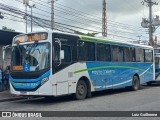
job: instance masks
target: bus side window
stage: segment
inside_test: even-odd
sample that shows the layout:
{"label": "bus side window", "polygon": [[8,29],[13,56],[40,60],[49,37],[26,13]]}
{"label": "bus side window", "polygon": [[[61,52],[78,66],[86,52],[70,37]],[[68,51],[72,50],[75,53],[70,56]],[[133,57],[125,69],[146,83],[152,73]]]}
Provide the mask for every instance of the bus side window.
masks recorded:
{"label": "bus side window", "polygon": [[71,62],[71,47],[66,45],[62,45],[61,51],[62,50],[64,50],[64,59],[62,59],[62,62]]}
{"label": "bus side window", "polygon": [[112,47],[112,61],[117,62],[123,62],[123,47],[118,46],[114,45]]}
{"label": "bus side window", "polygon": [[144,62],[144,50],[140,48],[136,48],[135,50],[136,54],[136,62]]}
{"label": "bus side window", "polygon": [[104,44],[98,43],[97,44],[97,48],[96,46],[97,50],[96,48],[97,52],[97,61],[105,61],[105,54],[104,56],[105,53],[104,48]]}
{"label": "bus side window", "polygon": [[78,44],[78,60],[81,61],[85,61],[87,59],[87,55],[86,48],[87,48],[85,42],[84,41],[80,41],[79,39]]}
{"label": "bus side window", "polygon": [[97,50],[96,48],[97,54],[97,61],[111,61],[111,54],[110,45],[99,43],[97,43],[97,48],[96,46]]}
{"label": "bus side window", "polygon": [[95,61],[95,43],[87,42],[87,51],[88,61]]}
{"label": "bus side window", "polygon": [[123,53],[124,49],[123,47],[119,46],[118,57],[118,61],[120,62],[124,62],[124,51]]}
{"label": "bus side window", "polygon": [[152,62],[153,60],[153,51],[151,50],[145,50],[145,62]]}
{"label": "bus side window", "polygon": [[104,52],[105,60],[106,61],[111,61],[111,49],[110,45],[106,45],[108,44],[104,45],[105,49],[104,47],[105,54]]}
{"label": "bus side window", "polygon": [[78,45],[78,60],[81,61],[95,61],[95,43],[87,42],[79,40]]}
{"label": "bus side window", "polygon": [[130,55],[130,49],[128,47],[124,47],[124,61],[126,62],[130,62],[131,61],[130,58],[131,58]]}
{"label": "bus side window", "polygon": [[136,59],[135,48],[130,48],[130,56],[131,62],[136,62]]}

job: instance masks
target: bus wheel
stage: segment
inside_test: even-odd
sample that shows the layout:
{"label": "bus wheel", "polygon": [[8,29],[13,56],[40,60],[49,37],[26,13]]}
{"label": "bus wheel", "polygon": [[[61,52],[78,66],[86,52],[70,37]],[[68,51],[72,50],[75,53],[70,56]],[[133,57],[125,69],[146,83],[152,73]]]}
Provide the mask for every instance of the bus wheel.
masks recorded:
{"label": "bus wheel", "polygon": [[87,86],[84,80],[79,80],[77,84],[76,91],[75,98],[79,100],[85,99],[87,95]]}
{"label": "bus wheel", "polygon": [[140,89],[140,81],[138,77],[136,76],[134,76],[132,82],[132,87],[131,87],[133,91],[137,91],[136,90]]}

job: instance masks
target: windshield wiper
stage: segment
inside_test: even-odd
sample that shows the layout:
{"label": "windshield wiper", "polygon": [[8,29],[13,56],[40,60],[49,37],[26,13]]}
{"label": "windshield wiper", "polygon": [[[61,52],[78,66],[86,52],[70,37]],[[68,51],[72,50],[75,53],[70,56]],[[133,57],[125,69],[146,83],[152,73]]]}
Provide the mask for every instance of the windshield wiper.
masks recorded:
{"label": "windshield wiper", "polygon": [[20,56],[20,64],[22,64],[22,52],[20,48],[19,42],[17,42],[17,46]]}
{"label": "windshield wiper", "polygon": [[[38,41],[35,41],[34,44],[33,48],[34,46],[35,48],[35,49],[31,48],[33,49],[32,53],[34,53],[34,51],[35,51],[37,46],[38,46]],[[39,55],[40,54],[40,50],[38,48],[37,50],[39,51]]]}
{"label": "windshield wiper", "polygon": [[[35,41],[34,44],[28,45],[29,46],[25,49],[30,48],[28,51],[28,54],[26,55],[30,55],[31,51],[33,52],[36,50],[34,49],[33,48],[38,46],[38,41]],[[31,50],[33,49],[33,51]],[[39,49],[38,48],[38,50],[39,50]],[[40,51],[39,52],[40,54]]]}

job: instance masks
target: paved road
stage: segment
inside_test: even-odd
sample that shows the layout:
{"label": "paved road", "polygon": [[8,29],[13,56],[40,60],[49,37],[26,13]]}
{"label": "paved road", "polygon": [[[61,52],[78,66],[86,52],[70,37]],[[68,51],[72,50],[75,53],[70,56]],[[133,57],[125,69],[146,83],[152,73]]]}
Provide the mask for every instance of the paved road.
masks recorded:
{"label": "paved road", "polygon": [[[142,89],[138,91],[128,91],[124,89],[114,90],[115,91],[107,90],[109,91],[98,92],[94,93],[92,98],[79,101],[75,100],[72,99],[72,96],[59,97],[52,100],[47,100],[43,98],[25,100],[21,100],[9,102],[4,102],[0,103],[0,110],[3,111],[54,111],[160,111],[160,83],[149,87],[147,86],[142,86]],[[134,118],[112,118],[113,120],[120,119],[136,119]],[[65,120],[66,118],[56,118],[59,119]],[[77,119],[75,118],[67,118],[72,120]],[[146,119],[151,120],[151,117]],[[97,118],[91,118],[94,119],[99,119]],[[102,118],[100,119],[105,119],[106,120],[106,118]],[[144,118],[139,118],[140,120]],[[156,119],[158,120],[158,118],[154,118]]]}

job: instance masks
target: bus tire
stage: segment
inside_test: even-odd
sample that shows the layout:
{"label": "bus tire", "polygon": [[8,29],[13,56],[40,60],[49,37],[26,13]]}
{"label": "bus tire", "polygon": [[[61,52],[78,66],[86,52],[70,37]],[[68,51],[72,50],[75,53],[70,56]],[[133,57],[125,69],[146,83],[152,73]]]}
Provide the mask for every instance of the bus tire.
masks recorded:
{"label": "bus tire", "polygon": [[87,98],[91,98],[92,96],[91,90],[87,90]]}
{"label": "bus tire", "polygon": [[76,99],[79,100],[85,99],[87,96],[87,86],[85,81],[83,80],[79,80],[77,84],[75,96]]}
{"label": "bus tire", "polygon": [[131,89],[134,91],[138,90],[139,88],[140,90],[140,81],[138,77],[139,76],[133,76],[132,84]]}
{"label": "bus tire", "polygon": [[148,87],[149,86],[152,86],[153,81],[152,83],[151,81],[146,83]]}

